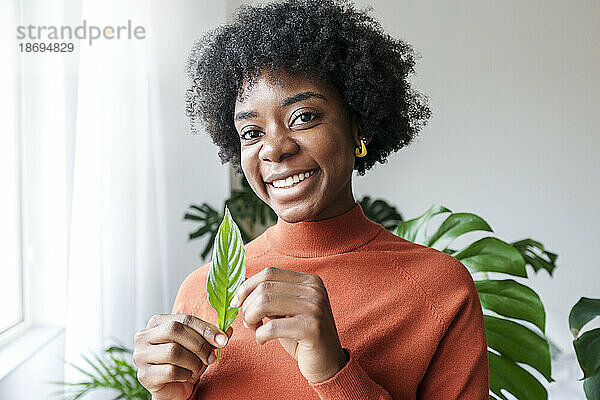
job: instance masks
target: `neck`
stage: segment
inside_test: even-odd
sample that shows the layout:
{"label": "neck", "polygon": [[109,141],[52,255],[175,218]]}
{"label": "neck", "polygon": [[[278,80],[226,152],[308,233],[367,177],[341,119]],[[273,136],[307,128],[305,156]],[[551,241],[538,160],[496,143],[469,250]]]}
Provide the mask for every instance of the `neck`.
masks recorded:
{"label": "neck", "polygon": [[267,230],[267,240],[277,253],[298,257],[317,257],[337,254],[350,251],[366,244],[384,229],[381,225],[373,222],[366,217],[359,203],[355,201],[350,208],[338,215],[329,218],[291,223],[279,218],[276,225]]}

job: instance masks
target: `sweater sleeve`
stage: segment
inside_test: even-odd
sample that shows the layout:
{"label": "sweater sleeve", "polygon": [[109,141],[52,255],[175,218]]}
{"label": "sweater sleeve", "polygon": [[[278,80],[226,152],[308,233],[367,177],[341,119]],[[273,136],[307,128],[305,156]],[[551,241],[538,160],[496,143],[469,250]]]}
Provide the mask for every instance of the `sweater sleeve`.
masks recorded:
{"label": "sweater sleeve", "polygon": [[[175,299],[171,313],[174,314],[183,314],[194,315],[197,310],[197,303],[195,300],[197,297],[196,292],[197,294],[196,282],[199,278],[195,275],[199,273],[200,270],[207,268],[208,263],[199,270],[195,271],[186,277],[179,288]],[[199,387],[200,379],[197,379],[194,383],[191,395],[185,400],[194,400]]]}
{"label": "sweater sleeve", "polygon": [[469,279],[463,280],[456,312],[439,344],[419,385],[417,392],[417,399],[443,398],[448,400],[453,399],[489,399],[487,344],[483,314],[478,295],[474,284],[469,275]]}
{"label": "sweater sleeve", "polygon": [[349,357],[347,364],[335,375],[324,382],[314,383],[309,382],[310,386],[314,389],[322,400],[393,400],[388,392],[369,377],[348,349],[343,349]]}

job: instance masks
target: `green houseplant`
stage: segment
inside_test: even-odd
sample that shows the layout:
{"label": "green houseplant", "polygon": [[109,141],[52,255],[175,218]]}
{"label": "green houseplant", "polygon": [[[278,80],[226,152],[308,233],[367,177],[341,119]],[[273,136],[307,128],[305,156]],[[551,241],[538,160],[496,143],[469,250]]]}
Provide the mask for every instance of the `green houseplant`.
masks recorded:
{"label": "green houseplant", "polygon": [[136,400],[151,400],[151,394],[141,384],[137,379],[137,370],[131,360],[132,350],[120,345],[106,348],[101,355],[93,354],[91,359],[83,354],[82,357],[86,363],[85,367],[78,366],[70,362],[66,361],[64,362],[76,369],[86,376],[87,380],[79,382],[63,382],[51,381],[47,383],[63,386],[63,390],[58,391],[53,394],[54,396],[61,395],[63,399],[70,400],[76,400],[99,388],[110,389],[115,393],[115,397],[110,398],[113,400],[121,399]]}
{"label": "green houseplant", "polygon": [[594,329],[581,333],[582,328],[592,320],[600,315],[600,299],[594,299],[583,297],[573,306],[570,312],[569,319],[569,326],[572,333],[575,338],[573,344],[580,367],[584,373],[583,384],[585,394],[588,399],[600,399],[600,328]]}
{"label": "green houseplant", "polygon": [[[529,287],[512,279],[489,279],[489,273],[528,278],[526,265],[530,265],[536,273],[544,268],[551,276],[554,270],[557,255],[546,250],[541,243],[532,239],[523,239],[510,244],[492,236],[482,238],[461,249],[453,249],[449,247],[455,239],[464,234],[475,231],[492,232],[491,227],[479,216],[469,213],[453,213],[443,206],[435,205],[417,218],[405,222],[395,207],[380,199],[373,201],[366,196],[359,201],[367,217],[394,233],[408,240],[431,247],[451,255],[460,260],[474,276],[481,275],[481,279],[474,279],[483,309],[489,350],[490,398],[508,400],[502,390],[508,391],[517,398],[530,400],[547,399],[548,395],[544,385],[521,365],[526,364],[536,369],[548,382],[552,382],[549,343],[545,335],[545,310],[539,296]],[[247,227],[276,222],[276,217],[270,208],[256,197],[242,175],[241,180],[242,190],[237,191],[225,202],[235,219]],[[185,213],[184,219],[198,222],[199,228],[189,236],[190,240],[210,234],[210,238],[201,255],[203,260],[210,251],[217,227],[215,223],[223,217],[207,205],[198,206],[191,205],[192,212]],[[450,213],[433,234],[427,235],[427,226],[434,216]],[[248,233],[252,229],[239,227],[245,242],[256,237]]]}
{"label": "green houseplant", "polygon": [[[488,346],[489,372],[491,399],[507,399],[501,390],[506,390],[517,398],[530,400],[547,399],[547,392],[543,384],[518,363],[528,364],[539,372],[551,383],[551,360],[548,341],[545,336],[545,311],[539,296],[530,288],[512,279],[489,279],[487,274],[491,272],[527,278],[526,263],[533,263],[539,269],[546,269],[549,273],[553,272],[556,255],[545,251],[542,245],[538,242],[528,239],[510,244],[492,236],[485,237],[474,242],[461,249],[450,249],[450,244],[457,238],[466,233],[476,231],[492,232],[490,226],[479,216],[469,213],[454,213],[442,206],[434,205],[420,217],[400,223],[394,233],[408,240],[448,253],[462,262],[472,274],[481,273],[482,278],[474,280],[483,309],[487,311],[484,316]],[[434,233],[427,235],[427,225],[433,216],[450,213]],[[535,328],[524,325],[520,321],[531,323]],[[527,261],[522,254],[527,254]]]}
{"label": "green houseplant", "polygon": [[[461,249],[449,248],[453,241],[463,234],[475,231],[492,232],[492,228],[481,218],[471,213],[453,213],[443,206],[435,205],[419,217],[406,221],[395,207],[380,199],[374,200],[366,196],[359,201],[367,217],[394,233],[414,242],[432,247],[456,257],[472,272],[474,279],[485,315],[490,377],[490,399],[507,399],[502,390],[510,392],[518,399],[547,399],[547,392],[541,383],[520,365],[527,364],[541,373],[548,382],[552,382],[549,346],[545,333],[545,311],[539,297],[532,289],[512,279],[490,279],[490,273],[527,278],[526,265],[530,265],[536,273],[544,268],[551,276],[556,266],[557,255],[546,250],[542,244],[530,238],[508,243],[491,236],[473,242]],[[130,361],[132,351],[122,346],[108,348],[102,357],[95,356],[93,361],[84,357],[89,365],[87,370],[72,364],[90,379],[86,382],[71,383],[53,382],[70,388],[69,400],[79,399],[90,391],[102,387],[115,389],[116,399],[150,399],[150,395],[138,381],[135,368]],[[581,367],[584,372],[584,389],[588,399],[600,399],[600,328],[581,333],[581,329],[594,317],[600,315],[600,299],[583,298],[572,308],[569,325],[575,337],[573,344]],[[246,244],[258,235],[258,227],[276,223],[276,214],[256,196],[242,176],[241,190],[235,190],[225,204],[238,224],[241,236]],[[205,203],[199,206],[193,204],[183,218],[199,224],[199,228],[189,235],[190,241],[208,235],[209,239],[200,256],[203,260],[211,252],[223,215]],[[432,218],[442,214],[449,214],[434,233],[428,235],[427,227]]]}

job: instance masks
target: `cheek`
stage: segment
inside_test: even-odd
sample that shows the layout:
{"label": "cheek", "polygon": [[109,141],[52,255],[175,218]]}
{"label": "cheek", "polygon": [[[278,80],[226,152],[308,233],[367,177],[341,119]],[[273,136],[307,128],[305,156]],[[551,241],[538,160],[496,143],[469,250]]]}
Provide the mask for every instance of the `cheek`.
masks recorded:
{"label": "cheek", "polygon": [[339,135],[332,138],[321,143],[317,150],[319,154],[319,160],[324,163],[323,167],[328,166],[337,173],[341,173],[346,170],[353,167],[353,159],[354,155],[352,145],[347,139],[346,137]]}
{"label": "cheek", "polygon": [[251,177],[256,173],[257,167],[257,156],[256,152],[251,148],[246,148],[242,147],[240,152],[241,158],[241,165],[243,170],[247,177]]}
{"label": "cheek", "polygon": [[258,155],[256,151],[251,149],[241,149],[241,164],[243,172],[251,188],[256,195],[264,201],[266,189],[260,173],[260,163],[258,159]]}

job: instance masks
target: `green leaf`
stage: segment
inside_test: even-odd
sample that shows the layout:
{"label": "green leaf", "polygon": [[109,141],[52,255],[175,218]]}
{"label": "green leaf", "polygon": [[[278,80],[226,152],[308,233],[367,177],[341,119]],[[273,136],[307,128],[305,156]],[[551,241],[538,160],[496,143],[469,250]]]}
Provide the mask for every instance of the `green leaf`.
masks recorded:
{"label": "green leaf", "polygon": [[424,214],[419,217],[400,223],[397,227],[394,233],[399,236],[409,241],[419,244],[425,244],[426,240],[426,230],[429,220],[434,216],[443,213],[451,212],[450,210],[442,206],[433,204]]}
{"label": "green leaf", "polygon": [[[527,264],[532,266],[536,273],[540,270],[543,269],[547,270],[551,277],[556,265],[557,254],[545,250],[544,245],[532,239],[525,239],[511,243],[521,254]],[[537,254],[541,252],[541,255]]]}
{"label": "green leaf", "polygon": [[545,311],[542,303],[537,293],[530,288],[511,279],[506,280],[482,280],[474,281],[482,306],[499,314],[508,317],[528,321],[534,324],[543,332],[545,332]]}
{"label": "green leaf", "polygon": [[584,380],[584,384],[583,385],[585,394],[587,399],[600,399],[600,373],[597,373]]}
{"label": "green leaf", "polygon": [[586,332],[573,341],[573,343],[579,364],[584,373],[584,379],[600,373],[600,327]]}
{"label": "green leaf", "polygon": [[581,297],[580,299],[572,308],[569,315],[569,328],[576,339],[581,329],[589,322],[596,317],[600,315],[600,299],[594,299],[585,297]]}
{"label": "green leaf", "polygon": [[[225,214],[214,241],[212,260],[208,276],[207,287],[208,300],[217,313],[218,321],[218,327],[225,332],[237,317],[238,308],[229,306],[238,288],[246,278],[245,260],[246,256],[244,244],[239,230],[226,205]],[[219,355],[220,347],[217,351],[217,364]]]}
{"label": "green leaf", "polygon": [[440,251],[445,250],[450,243],[463,234],[473,231],[492,231],[491,227],[480,217],[474,214],[468,213],[454,213],[447,217],[437,230],[427,242],[427,246],[431,247]]}
{"label": "green leaf", "polygon": [[473,243],[458,253],[453,256],[459,260],[472,272],[499,272],[522,277],[527,277],[525,263],[520,253],[511,245],[501,240],[494,237],[485,237]]}
{"label": "green leaf", "polygon": [[370,196],[364,196],[359,202],[365,216],[374,222],[382,225],[386,230],[391,231],[397,227],[398,223],[402,222],[403,218],[396,208],[380,198],[374,201],[371,200]]}
{"label": "green leaf", "polygon": [[484,315],[484,319],[486,330],[487,345],[504,356],[516,362],[522,362],[530,365],[543,374],[546,379],[550,382],[554,381],[551,377],[551,358],[548,341],[531,330],[513,321],[488,315]]}
{"label": "green leaf", "polygon": [[501,389],[506,390],[514,395],[517,399],[530,400],[547,400],[548,396],[546,389],[537,379],[524,369],[508,358],[488,351],[489,372],[490,390],[501,399],[508,400],[506,396],[501,393]]}

